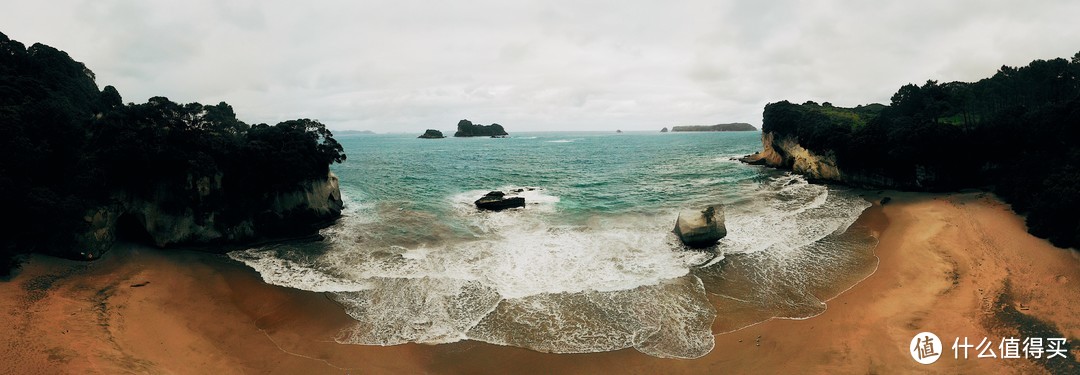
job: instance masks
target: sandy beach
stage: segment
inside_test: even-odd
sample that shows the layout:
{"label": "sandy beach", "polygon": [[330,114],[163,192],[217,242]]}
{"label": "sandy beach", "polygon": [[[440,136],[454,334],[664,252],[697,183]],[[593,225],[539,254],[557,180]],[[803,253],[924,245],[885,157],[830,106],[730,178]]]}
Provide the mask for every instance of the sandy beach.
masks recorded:
{"label": "sandy beach", "polygon": [[[632,350],[587,354],[551,354],[474,342],[434,345],[409,344],[389,347],[342,345],[333,341],[340,330],[354,323],[339,306],[323,294],[267,285],[252,270],[223,256],[185,251],[164,251],[132,247],[117,248],[95,262],[77,262],[35,255],[11,281],[0,283],[0,373],[363,373],[367,374],[582,373],[913,373],[1042,373],[1050,371],[1078,371],[1074,341],[1080,337],[1080,258],[1074,250],[1059,249],[1027,233],[1022,219],[989,193],[934,194],[883,192],[866,195],[873,203],[888,195],[890,202],[869,208],[860,219],[873,228],[879,240],[877,270],[863,281],[829,301],[825,313],[805,320],[771,320],[734,332],[717,335],[714,351],[695,360],[659,359]],[[1071,357],[1051,359],[1048,366],[1027,359],[977,358],[974,349],[968,359],[953,359],[951,347],[954,338],[967,338],[975,344],[985,337],[993,341],[994,351],[1002,337],[1033,337],[1068,337]],[[929,366],[913,361],[908,346],[914,334],[924,331],[935,332],[945,343],[942,358]]]}

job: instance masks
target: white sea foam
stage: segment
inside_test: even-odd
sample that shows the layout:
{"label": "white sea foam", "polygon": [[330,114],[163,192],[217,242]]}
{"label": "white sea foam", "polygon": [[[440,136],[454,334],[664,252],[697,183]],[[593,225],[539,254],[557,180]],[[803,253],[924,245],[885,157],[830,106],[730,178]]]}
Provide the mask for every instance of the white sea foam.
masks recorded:
{"label": "white sea foam", "polygon": [[363,291],[335,293],[334,298],[345,306],[347,313],[359,322],[355,326],[342,332],[337,338],[338,342],[374,345],[396,345],[410,342],[429,343],[445,343],[468,339],[467,332],[498,305],[501,297],[490,288],[477,281],[448,278],[423,278],[381,278],[372,280],[378,287]]}
{"label": "white sea foam", "polygon": [[464,280],[476,280],[494,289],[504,298],[518,298],[539,294],[626,290],[686,275],[691,265],[703,263],[711,257],[705,253],[684,251],[674,242],[666,219],[647,217],[629,217],[617,224],[603,222],[591,227],[549,225],[544,215],[552,211],[559,198],[538,189],[521,193],[529,204],[524,209],[499,212],[478,211],[471,201],[484,194],[484,190],[453,196],[455,220],[467,222],[483,237],[473,241],[448,243],[409,249],[391,247],[377,251],[355,248],[336,249],[324,255],[323,260],[340,268],[340,272],[354,279],[389,278],[422,278]]}
{"label": "white sea foam", "polygon": [[789,174],[770,179],[756,195],[728,206],[726,210],[726,224],[729,235],[721,240],[719,248],[726,254],[751,253],[769,250],[773,252],[782,253],[793,251],[820,240],[831,234],[845,231],[865,208],[871,205],[861,198],[844,194],[831,194],[828,186],[810,184],[801,176]]}
{"label": "white sea foam", "polygon": [[[507,193],[507,197],[521,197],[525,198],[526,208],[533,210],[541,210],[545,212],[551,212],[555,210],[555,204],[561,201],[558,196],[550,195],[545,189],[533,187],[525,187],[505,186],[495,190]],[[490,191],[488,190],[470,190],[450,197],[448,200],[459,216],[472,216],[478,218],[496,219],[500,216],[481,216],[482,212],[478,212],[473,202]]]}
{"label": "white sea foam", "polygon": [[747,154],[727,154],[716,157],[711,160],[718,163],[735,164],[745,164],[737,159],[741,158]]}
{"label": "white sea foam", "polygon": [[[658,213],[596,217],[578,225],[558,224],[560,198],[551,191],[539,188],[515,193],[526,198],[526,207],[498,212],[478,211],[472,202],[488,191],[468,191],[448,197],[450,209],[447,217],[415,216],[399,209],[380,211],[376,206],[357,201],[338,224],[323,231],[329,249],[309,260],[272,248],[235,252],[229,255],[257,269],[267,282],[310,290],[331,292],[358,324],[336,338],[343,343],[390,345],[409,342],[440,343],[469,339],[559,353],[596,352],[632,347],[658,357],[695,358],[708,353],[714,344],[710,328],[715,314],[699,278],[690,273],[693,268],[714,266],[728,254],[767,252],[781,254],[795,251],[847,228],[867,203],[841,194],[830,194],[828,187],[809,184],[799,176],[785,176],[768,180],[758,194],[727,206],[728,237],[719,244],[720,255],[685,250],[670,232],[675,210]],[[432,242],[403,246],[371,232],[396,230],[384,220],[399,221],[409,217],[421,224],[432,220],[429,232],[435,232],[435,221],[457,223],[472,236],[445,238],[433,234]],[[506,185],[499,190],[512,191],[519,188]]]}
{"label": "white sea foam", "polygon": [[608,351],[631,347],[650,355],[668,358],[697,358],[706,354],[715,346],[710,327],[716,312],[705,296],[703,285],[697,277],[688,275],[633,289],[611,292],[586,292],[536,295],[527,297],[504,300],[492,314],[488,315],[468,333],[470,338],[503,345],[522,346],[545,352],[574,353]]}
{"label": "white sea foam", "polygon": [[272,249],[263,248],[232,252],[228,254],[232,259],[242,262],[256,270],[267,283],[306,290],[324,292],[340,292],[364,290],[373,288],[374,284],[368,281],[334,276],[331,270],[324,268],[318,268],[288,260],[286,256],[276,255]]}
{"label": "white sea foam", "polygon": [[[768,179],[762,184],[761,189],[728,206],[726,211],[729,234],[718,246],[730,260],[722,267],[702,268],[696,275],[724,286],[708,292],[741,304],[737,309],[741,311],[756,311],[776,317],[802,319],[820,314],[826,308],[823,299],[833,295],[837,286],[851,281],[850,277],[866,271],[874,256],[868,252],[876,241],[863,231],[846,232],[869,203],[844,189],[809,184],[800,176],[786,175]],[[734,323],[746,318],[732,317],[727,322]],[[757,321],[744,321],[738,324],[751,324]],[[725,329],[739,329],[737,325]]]}

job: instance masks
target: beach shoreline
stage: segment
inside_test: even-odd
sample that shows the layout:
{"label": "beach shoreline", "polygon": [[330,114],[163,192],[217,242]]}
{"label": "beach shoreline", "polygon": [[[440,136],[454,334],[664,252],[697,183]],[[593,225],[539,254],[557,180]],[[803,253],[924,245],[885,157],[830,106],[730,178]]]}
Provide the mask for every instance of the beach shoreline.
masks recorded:
{"label": "beach shoreline", "polygon": [[[94,262],[76,262],[35,255],[11,281],[0,283],[0,311],[6,318],[0,331],[0,361],[13,373],[115,373],[119,372],[244,373],[588,373],[617,370],[621,373],[863,373],[956,372],[1045,373],[1043,365],[1023,359],[952,358],[949,348],[954,337],[966,337],[976,342],[985,336],[995,341],[1027,332],[1014,318],[1027,316],[1069,339],[1069,349],[1080,335],[1080,291],[1080,258],[1075,250],[1059,249],[1027,233],[1022,219],[991,194],[978,192],[937,194],[884,191],[864,194],[874,205],[859,218],[873,229],[878,240],[876,269],[858,283],[828,299],[826,311],[809,319],[772,319],[715,336],[716,347],[703,358],[688,360],[655,358],[630,349],[602,353],[552,354],[469,341],[438,345],[409,344],[385,347],[337,344],[333,339],[339,331],[355,323],[328,295],[264,284],[256,272],[221,255],[182,251],[169,252],[128,246],[120,247]],[[945,342],[947,356],[930,366],[916,363],[907,350],[912,336],[921,331],[933,331]],[[1053,365],[1076,365],[1071,357]]]}

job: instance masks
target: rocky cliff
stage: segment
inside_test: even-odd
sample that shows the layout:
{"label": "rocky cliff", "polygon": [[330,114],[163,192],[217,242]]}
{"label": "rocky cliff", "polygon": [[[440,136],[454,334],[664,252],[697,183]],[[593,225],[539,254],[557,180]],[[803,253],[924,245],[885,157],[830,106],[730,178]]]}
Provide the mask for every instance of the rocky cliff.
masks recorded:
{"label": "rocky cliff", "polygon": [[[859,170],[845,170],[838,167],[836,155],[832,150],[823,153],[811,151],[800,145],[794,135],[767,132],[762,134],[762,151],[743,157],[739,160],[749,164],[768,166],[783,169],[789,169],[796,173],[801,174],[812,180],[837,182],[860,187],[876,187],[909,188],[907,184],[901,183],[879,171]],[[929,175],[920,180],[925,181]]]}
{"label": "rocky cliff", "polygon": [[741,160],[751,164],[761,164],[779,168],[789,169],[817,180],[843,181],[843,176],[836,164],[835,156],[830,152],[819,154],[806,149],[800,145],[794,136],[788,135],[777,135],[774,131],[762,134],[762,151],[745,157]]}
{"label": "rocky cliff", "polygon": [[931,79],[922,85],[908,84],[899,88],[887,104],[872,104],[844,107],[810,101],[800,104],[782,101],[767,104],[762,114],[763,150],[742,160],[794,170],[816,179],[837,181],[857,186],[911,190],[952,191],[971,188],[992,190],[1024,217],[1032,235],[1046,238],[1059,247],[1080,246],[1080,201],[1077,187],[1080,181],[1080,143],[1074,141],[1080,136],[1080,85],[1062,85],[1062,77],[1080,77],[1080,53],[1070,59],[1034,60],[1029,65],[1017,67],[1004,66],[993,76],[973,82],[938,82]]}
{"label": "rocky cliff", "polygon": [[[0,205],[8,218],[0,235],[0,277],[17,264],[18,255],[33,252],[78,259],[97,258],[119,239],[161,246],[188,244],[222,244],[315,234],[315,228],[339,216],[341,205],[336,179],[329,171],[330,165],[347,160],[342,147],[325,124],[309,119],[286,120],[273,125],[244,123],[229,104],[176,103],[163,96],[151,97],[145,104],[126,103],[112,85],[99,90],[93,71],[64,52],[39,43],[28,47],[0,33],[0,140]],[[223,249],[217,245],[206,250]]]}
{"label": "rocky cliff", "polygon": [[[86,230],[78,234],[76,241],[80,246],[80,256],[90,260],[99,257],[118,240],[142,241],[161,247],[180,245],[195,245],[241,243],[255,240],[311,234],[340,216],[343,205],[337,176],[330,172],[324,179],[303,183],[294,189],[274,194],[261,200],[261,207],[240,207],[214,201],[223,195],[222,176],[190,178],[187,185],[182,187],[162,185],[156,187],[153,199],[137,198],[127,194],[115,194],[110,203],[89,210],[84,218]],[[161,202],[175,201],[176,195],[189,197],[188,204],[179,209],[168,207]]]}

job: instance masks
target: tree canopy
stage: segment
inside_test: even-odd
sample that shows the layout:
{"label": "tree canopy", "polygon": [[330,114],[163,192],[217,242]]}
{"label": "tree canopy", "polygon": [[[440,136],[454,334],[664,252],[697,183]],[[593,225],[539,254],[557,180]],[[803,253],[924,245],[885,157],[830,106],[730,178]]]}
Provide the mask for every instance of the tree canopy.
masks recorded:
{"label": "tree canopy", "polygon": [[9,218],[0,248],[0,275],[6,274],[15,254],[32,251],[60,254],[70,253],[75,233],[85,229],[87,209],[107,203],[118,192],[148,199],[174,199],[161,205],[180,209],[190,204],[188,196],[151,197],[154,186],[185,184],[192,178],[217,176],[223,180],[226,195],[214,198],[224,214],[260,206],[273,193],[296,187],[300,182],[325,178],[330,164],[345,161],[343,149],[323,123],[309,119],[290,120],[273,125],[249,125],[238,119],[232,107],[224,102],[209,106],[198,103],[178,104],[164,97],[151,97],[146,103],[125,105],[117,89],[108,85],[99,91],[93,72],[61,51],[38,43],[28,48],[0,33],[0,203]]}
{"label": "tree canopy", "polygon": [[906,84],[896,92],[887,106],[878,104],[849,108],[820,106],[813,102],[797,105],[785,101],[766,105],[762,130],[797,136],[800,145],[818,152],[833,152],[841,168],[848,171],[869,171],[885,174],[910,188],[921,173],[931,173],[936,177],[921,187],[927,189],[953,189],[967,187],[988,187],[1011,204],[1015,210],[1026,215],[1030,233],[1049,239],[1058,246],[1080,247],[1080,189],[1080,99],[1080,52],[1069,59],[1036,60],[1023,67],[1003,66],[991,77],[970,83],[928,81],[921,85]]}

